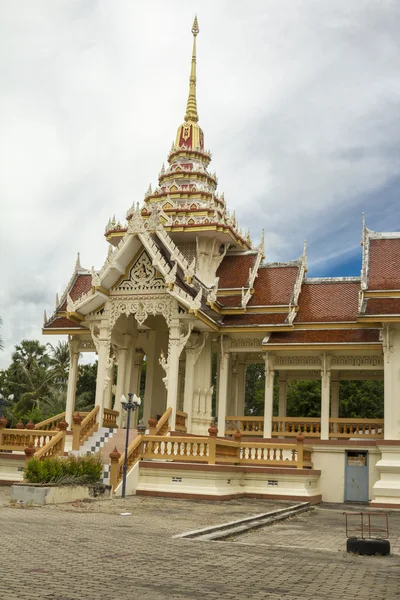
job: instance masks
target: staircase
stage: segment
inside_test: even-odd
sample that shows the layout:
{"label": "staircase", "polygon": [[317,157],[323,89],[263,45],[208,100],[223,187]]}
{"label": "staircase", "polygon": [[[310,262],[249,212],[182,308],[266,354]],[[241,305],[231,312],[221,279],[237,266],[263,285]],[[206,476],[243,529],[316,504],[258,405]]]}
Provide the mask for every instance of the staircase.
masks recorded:
{"label": "staircase", "polygon": [[[102,461],[104,466],[103,479],[103,483],[107,485],[109,484],[109,475],[110,463],[109,454],[114,450],[115,446],[122,455],[125,449],[126,435],[126,429],[117,429],[119,430],[114,430],[114,434],[110,437],[107,440],[103,445],[100,450]],[[135,438],[137,437],[138,433],[136,429],[131,429],[129,433],[129,441],[128,445],[130,445]]]}

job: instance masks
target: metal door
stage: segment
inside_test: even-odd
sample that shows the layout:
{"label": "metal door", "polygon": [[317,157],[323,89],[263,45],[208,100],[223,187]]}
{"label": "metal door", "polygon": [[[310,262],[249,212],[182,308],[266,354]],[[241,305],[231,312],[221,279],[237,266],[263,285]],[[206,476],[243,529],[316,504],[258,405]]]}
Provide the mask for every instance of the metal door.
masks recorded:
{"label": "metal door", "polygon": [[346,451],[345,480],[345,502],[369,502],[368,483],[368,452],[364,451]]}

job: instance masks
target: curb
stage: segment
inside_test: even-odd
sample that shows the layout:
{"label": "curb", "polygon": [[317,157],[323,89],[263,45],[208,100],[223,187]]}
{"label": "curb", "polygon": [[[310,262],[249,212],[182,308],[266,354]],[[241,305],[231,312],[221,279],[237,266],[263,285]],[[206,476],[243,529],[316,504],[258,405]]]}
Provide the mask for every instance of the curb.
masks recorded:
{"label": "curb", "polygon": [[275,523],[308,511],[313,510],[310,502],[304,502],[291,507],[260,514],[230,522],[197,530],[187,532],[173,536],[174,539],[194,539],[197,541],[222,540],[235,535],[239,535],[246,532],[251,529],[255,529],[271,525]]}

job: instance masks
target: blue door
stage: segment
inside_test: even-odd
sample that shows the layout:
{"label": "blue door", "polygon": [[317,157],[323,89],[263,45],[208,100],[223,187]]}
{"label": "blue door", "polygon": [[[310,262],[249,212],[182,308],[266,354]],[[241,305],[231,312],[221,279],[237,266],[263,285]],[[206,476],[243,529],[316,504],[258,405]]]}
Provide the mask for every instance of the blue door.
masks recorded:
{"label": "blue door", "polygon": [[368,452],[364,451],[352,451],[348,450],[346,453],[345,478],[345,502],[353,502],[368,503],[369,499],[368,486]]}

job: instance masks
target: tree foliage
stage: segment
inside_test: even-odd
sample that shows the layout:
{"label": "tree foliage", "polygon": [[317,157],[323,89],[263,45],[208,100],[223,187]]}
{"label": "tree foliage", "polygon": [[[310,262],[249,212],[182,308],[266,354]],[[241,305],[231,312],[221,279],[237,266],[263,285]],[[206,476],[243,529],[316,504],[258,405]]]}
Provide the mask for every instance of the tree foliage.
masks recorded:
{"label": "tree foliage", "polygon": [[[383,380],[351,380],[349,381],[341,381],[339,387],[339,417],[348,418],[383,418]],[[287,416],[296,417],[320,417],[321,411],[321,380],[289,380],[287,384]],[[265,377],[263,364],[253,363],[247,366],[246,377],[245,402],[245,414],[259,416],[264,415],[264,399]],[[278,417],[279,403],[279,378],[277,373],[274,384],[274,415]]]}
{"label": "tree foliage", "polygon": [[[20,420],[38,422],[65,411],[70,359],[68,342],[59,342],[55,347],[50,344],[46,346],[35,340],[24,340],[14,349],[10,366],[6,370],[0,371],[0,388],[6,397],[10,394],[15,394],[12,404],[5,409],[5,415],[11,425],[15,425]],[[90,365],[79,365],[75,410],[90,410],[94,404],[96,381],[97,363]]]}

